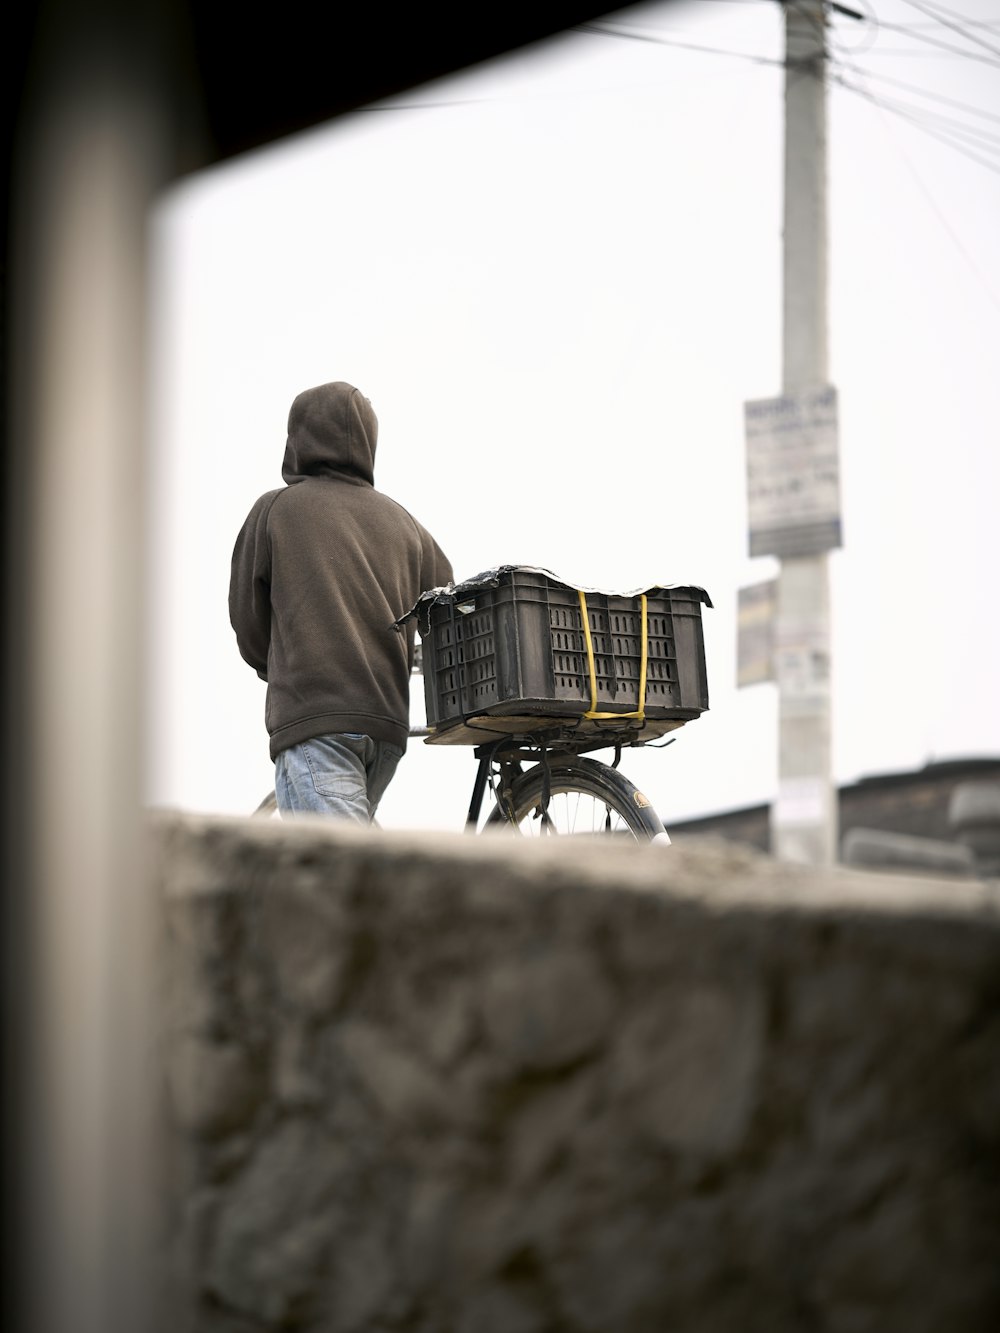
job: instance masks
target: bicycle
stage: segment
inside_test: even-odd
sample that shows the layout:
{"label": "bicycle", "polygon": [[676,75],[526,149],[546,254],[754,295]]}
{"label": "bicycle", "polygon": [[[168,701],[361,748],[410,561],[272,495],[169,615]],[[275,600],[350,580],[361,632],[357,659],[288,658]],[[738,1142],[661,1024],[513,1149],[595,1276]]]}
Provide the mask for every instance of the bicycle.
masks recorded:
{"label": "bicycle", "polygon": [[[623,749],[654,742],[704,711],[708,704],[700,607],[712,603],[702,588],[657,586],[634,594],[606,594],[567,585],[547,571],[525,566],[502,566],[457,585],[428,591],[395,628],[416,616],[420,627],[422,655],[413,674],[424,674],[429,725],[410,729],[430,743],[472,746],[477,765],[465,826],[466,832],[514,832],[524,836],[615,836],[665,846],[671,839],[649,800],[619,769]],[[588,756],[613,747],[614,761],[607,764]],[[275,810],[273,795],[264,800],[255,815]],[[494,805],[483,821],[481,812],[488,789]]]}
{"label": "bicycle", "polygon": [[606,748],[607,741],[585,742],[566,731],[509,737],[474,748],[474,757],[479,761],[465,827],[470,831],[477,831],[487,785],[492,789],[494,805],[483,825],[483,832],[505,829],[527,836],[623,836],[668,846],[671,841],[662,821],[644,794],[617,768],[625,740],[615,745],[615,760],[611,765],[585,756],[586,752]]}
{"label": "bicycle", "polygon": [[[469,833],[508,830],[526,836],[621,836],[665,846],[670,844],[669,834],[649,800],[618,768],[623,747],[636,743],[625,734],[618,739],[612,765],[583,756],[588,752],[608,748],[608,741],[580,740],[568,727],[531,735],[506,735],[474,748],[473,755],[478,762],[464,828]],[[275,814],[277,808],[275,794],[270,792],[253,812],[255,816]],[[483,803],[489,789],[494,804],[481,825]],[[418,727],[410,730],[411,737],[425,737],[432,733],[430,728]]]}

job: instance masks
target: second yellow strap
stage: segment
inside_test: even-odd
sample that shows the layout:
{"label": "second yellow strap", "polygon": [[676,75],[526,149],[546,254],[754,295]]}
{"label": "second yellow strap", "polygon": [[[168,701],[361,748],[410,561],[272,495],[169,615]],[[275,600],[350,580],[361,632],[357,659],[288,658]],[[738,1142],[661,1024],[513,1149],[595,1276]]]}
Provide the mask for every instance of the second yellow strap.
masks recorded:
{"label": "second yellow strap", "polygon": [[641,594],[641,653],[638,695],[638,710],[628,713],[597,712],[597,690],[596,667],[586,596],[582,589],[578,591],[587,656],[590,694],[590,709],[582,715],[587,719],[611,719],[615,718],[644,720],[648,650],[647,598],[645,594]]}

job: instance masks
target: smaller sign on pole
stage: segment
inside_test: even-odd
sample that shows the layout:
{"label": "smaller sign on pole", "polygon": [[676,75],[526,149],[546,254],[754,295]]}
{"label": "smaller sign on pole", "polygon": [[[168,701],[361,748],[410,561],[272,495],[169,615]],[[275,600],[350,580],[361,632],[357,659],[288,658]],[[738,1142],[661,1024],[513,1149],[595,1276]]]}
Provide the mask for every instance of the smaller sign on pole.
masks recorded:
{"label": "smaller sign on pole", "polygon": [[769,399],[749,401],[744,404],[745,421],[749,538],[750,556],[772,555],[782,558],[814,555],[842,545],[839,464],[837,396],[835,387],[826,385]]}
{"label": "smaller sign on pole", "polygon": [[777,626],[774,645],[776,674],[785,708],[791,712],[805,710],[810,712],[830,698],[830,653],[828,624],[819,616],[801,616],[793,619],[784,619]]}
{"label": "smaller sign on pole", "polygon": [[775,680],[775,633],[777,580],[771,579],[738,590],[737,645],[737,686],[742,687]]}

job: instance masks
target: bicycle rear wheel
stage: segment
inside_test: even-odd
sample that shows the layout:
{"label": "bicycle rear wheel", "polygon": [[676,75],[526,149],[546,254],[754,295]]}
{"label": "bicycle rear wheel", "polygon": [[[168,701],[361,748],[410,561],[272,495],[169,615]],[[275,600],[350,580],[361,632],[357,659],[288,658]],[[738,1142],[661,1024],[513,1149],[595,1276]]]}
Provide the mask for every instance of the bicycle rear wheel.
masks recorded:
{"label": "bicycle rear wheel", "polygon": [[548,803],[545,807],[545,774],[540,764],[515,780],[511,791],[509,815],[497,804],[484,823],[484,831],[508,827],[528,837],[555,835],[628,837],[636,841],[669,844],[670,840],[661,821],[645,796],[622,774],[608,765],[583,757],[551,766],[548,778]]}

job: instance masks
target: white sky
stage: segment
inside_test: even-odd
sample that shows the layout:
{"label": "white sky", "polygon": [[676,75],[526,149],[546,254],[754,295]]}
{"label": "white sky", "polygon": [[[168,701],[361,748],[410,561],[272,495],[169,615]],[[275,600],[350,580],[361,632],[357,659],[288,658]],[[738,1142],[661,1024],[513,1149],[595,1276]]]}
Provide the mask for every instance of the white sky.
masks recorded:
{"label": "white sky", "polygon": [[[777,784],[775,686],[735,687],[737,589],[774,574],[776,561],[747,557],[743,401],[781,392],[782,69],[783,17],[772,0],[693,0],[620,10],[609,22],[661,40],[629,40],[574,31],[186,179],[165,196],[153,223],[154,339],[148,801],[191,811],[248,814],[271,787],[262,684],[240,658],[227,615],[229,560],[237,531],[258,494],[279,485],[288,407],[302,388],[344,378],[370,396],[381,424],[375,483],[411,510],[444,545],[459,578],[506,561],[544,565],[570,581],[620,588],[675,581],[703,584],[716,606],[704,612],[711,711],[682,729],[669,750],[627,752],[622,768],[643,787],[666,822],[773,799]],[[839,784],[940,759],[1000,754],[1000,521],[1000,226],[1000,9],[993,0],[851,0],[870,20],[833,17],[833,70],[865,93],[832,84],[829,98],[830,380],[839,389],[844,546],[832,555],[834,774]],[[412,743],[379,813],[383,826],[461,828],[473,776],[472,752]],[[959,124],[963,137],[947,144],[934,136]],[[424,716],[419,679],[412,716]]]}

